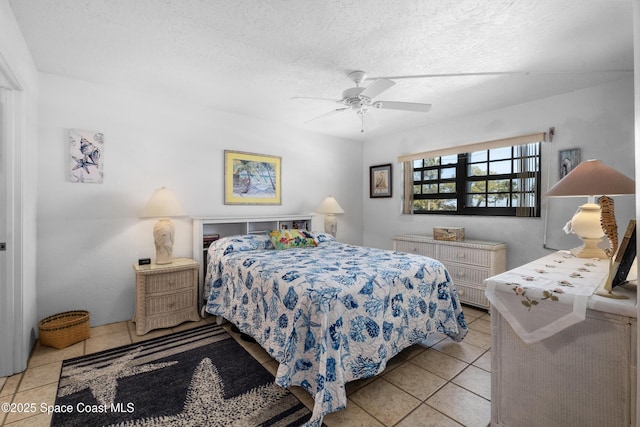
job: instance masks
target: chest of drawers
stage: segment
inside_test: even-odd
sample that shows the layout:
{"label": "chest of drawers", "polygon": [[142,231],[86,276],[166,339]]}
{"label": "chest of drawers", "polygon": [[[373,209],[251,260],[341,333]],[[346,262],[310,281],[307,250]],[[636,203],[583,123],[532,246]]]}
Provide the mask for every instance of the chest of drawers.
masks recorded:
{"label": "chest of drawers", "polygon": [[484,294],[484,280],[506,270],[506,244],[497,242],[467,240],[463,241],[449,241],[435,240],[432,236],[420,235],[394,235],[393,240],[394,250],[431,257],[443,263],[449,272],[458,292],[461,302],[487,309],[489,308],[489,303]]}
{"label": "chest of drawers", "polygon": [[154,264],[141,266],[134,265],[136,277],[136,299],[135,312],[133,320],[136,324],[136,334],[142,335],[153,329],[171,327],[187,321],[199,321],[198,304],[198,279],[199,263],[193,260],[185,258],[175,258],[171,264],[159,265]]}

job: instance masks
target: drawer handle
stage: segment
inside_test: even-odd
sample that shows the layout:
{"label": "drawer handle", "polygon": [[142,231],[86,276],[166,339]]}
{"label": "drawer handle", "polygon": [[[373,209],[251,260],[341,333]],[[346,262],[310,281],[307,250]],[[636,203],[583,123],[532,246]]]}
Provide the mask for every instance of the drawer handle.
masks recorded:
{"label": "drawer handle", "polygon": [[416,247],[415,246],[412,250],[413,253],[417,253],[418,252],[418,248]]}
{"label": "drawer handle", "polygon": [[168,281],[169,286],[174,287],[176,284],[177,283],[173,280],[169,280],[169,283]]}
{"label": "drawer handle", "polygon": [[463,259],[465,258],[465,253],[462,253],[462,252],[458,254],[458,258]]}
{"label": "drawer handle", "polygon": [[457,276],[460,277],[464,277],[465,275],[466,274],[462,271],[458,271],[460,272],[457,272]]}
{"label": "drawer handle", "polygon": [[173,308],[174,308],[176,304],[177,303],[173,302],[169,304],[168,303],[168,308],[172,309]]}

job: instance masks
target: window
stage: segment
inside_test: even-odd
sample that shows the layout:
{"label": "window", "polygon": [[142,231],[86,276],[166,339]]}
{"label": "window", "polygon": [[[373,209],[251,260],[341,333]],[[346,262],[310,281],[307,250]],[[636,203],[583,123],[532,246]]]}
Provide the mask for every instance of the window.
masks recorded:
{"label": "window", "polygon": [[516,216],[540,216],[540,156],[541,142],[521,145],[491,148],[464,153],[414,159],[406,164],[411,165],[413,181],[412,190],[412,212],[418,214],[462,214]]}

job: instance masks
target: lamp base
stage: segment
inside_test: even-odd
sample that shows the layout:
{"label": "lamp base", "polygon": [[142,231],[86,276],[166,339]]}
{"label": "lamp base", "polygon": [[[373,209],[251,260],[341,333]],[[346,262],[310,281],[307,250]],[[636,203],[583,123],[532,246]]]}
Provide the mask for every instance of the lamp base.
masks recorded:
{"label": "lamp base", "polygon": [[167,218],[161,218],[154,226],[153,232],[156,254],[155,264],[163,265],[163,264],[172,264],[172,254],[175,232],[175,227],[172,221]]}
{"label": "lamp base", "polygon": [[579,237],[583,241],[583,245],[577,248],[571,249],[571,253],[577,257],[584,258],[591,258],[606,259],[608,258],[604,251],[597,246],[605,235],[600,221],[601,217],[601,209],[600,205],[593,203],[586,203],[581,206],[571,219],[570,224],[571,231]]}
{"label": "lamp base", "polygon": [[337,219],[335,215],[333,214],[327,214],[327,215],[324,222],[324,230],[325,232],[330,234],[334,237],[336,236],[337,230]]}
{"label": "lamp base", "polygon": [[581,258],[587,258],[608,259],[608,257],[604,251],[596,245],[601,242],[600,238],[596,239],[582,238],[584,244],[578,247],[571,249],[570,252],[575,256]]}

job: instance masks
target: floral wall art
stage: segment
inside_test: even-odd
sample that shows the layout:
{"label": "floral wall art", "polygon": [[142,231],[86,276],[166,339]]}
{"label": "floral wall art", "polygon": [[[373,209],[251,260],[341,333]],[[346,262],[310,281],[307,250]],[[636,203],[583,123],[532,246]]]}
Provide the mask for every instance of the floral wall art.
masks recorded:
{"label": "floral wall art", "polygon": [[98,132],[89,130],[71,129],[69,132],[69,179],[71,182],[84,183],[103,183],[103,160],[104,138],[103,134]]}

